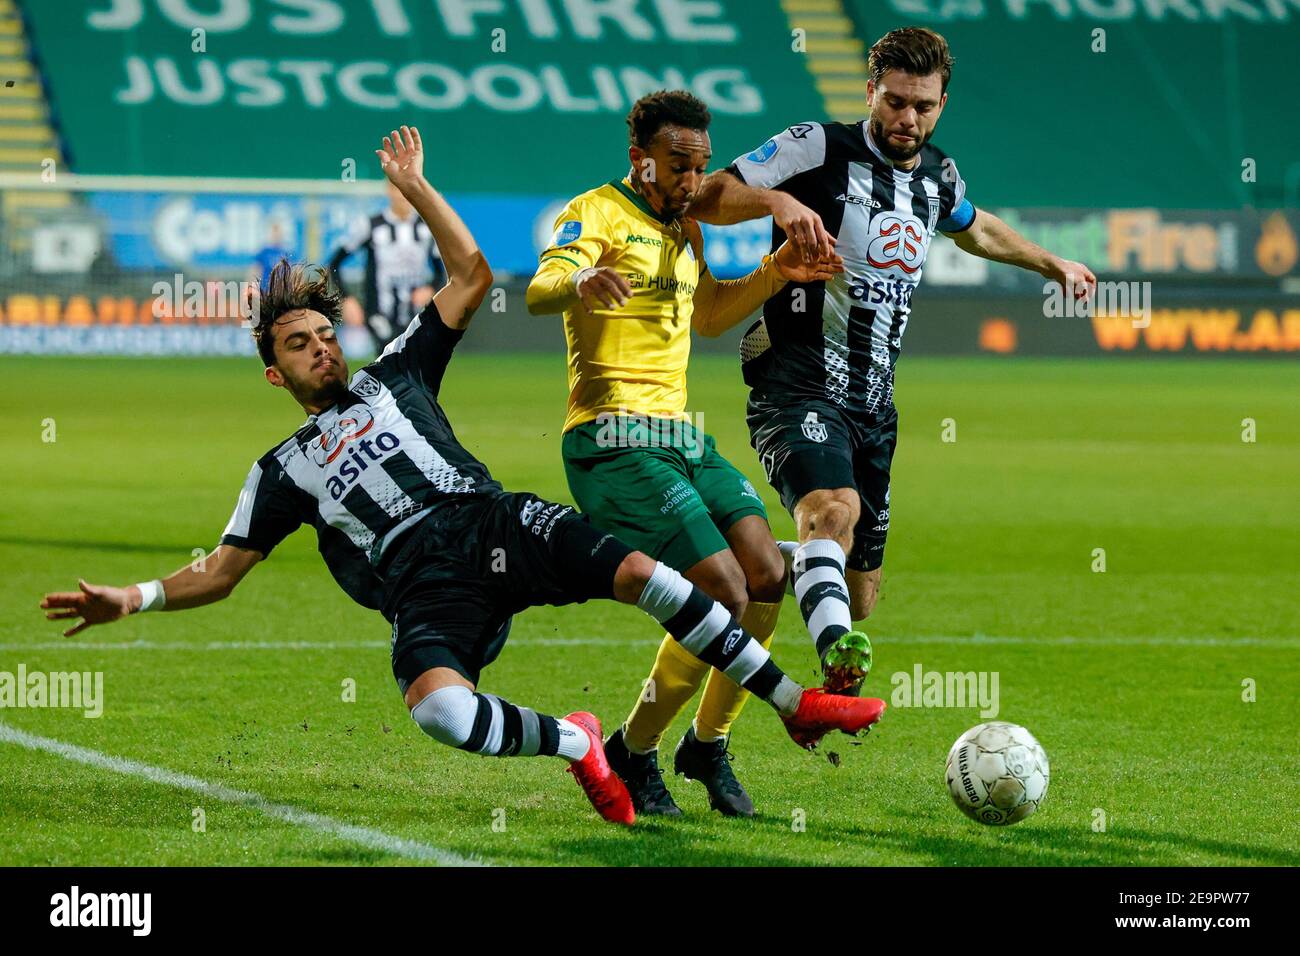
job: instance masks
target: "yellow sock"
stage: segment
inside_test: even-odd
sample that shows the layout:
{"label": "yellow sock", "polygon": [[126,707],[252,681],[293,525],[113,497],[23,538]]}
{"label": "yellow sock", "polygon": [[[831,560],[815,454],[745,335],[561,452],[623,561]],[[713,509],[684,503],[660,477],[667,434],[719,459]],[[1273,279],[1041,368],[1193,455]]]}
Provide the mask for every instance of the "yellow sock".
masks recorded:
{"label": "yellow sock", "polygon": [[[716,740],[726,736],[751,694],[715,668],[711,671],[695,718],[694,725],[697,738],[704,741]],[[742,627],[766,648],[771,646],[781,603],[763,603],[751,601],[741,622]]]}
{"label": "yellow sock", "polygon": [[683,649],[678,641],[670,635],[666,635],[660,647],[650,676],[623,727],[625,743],[631,751],[643,753],[656,749],[665,730],[695,693],[709,666]]}

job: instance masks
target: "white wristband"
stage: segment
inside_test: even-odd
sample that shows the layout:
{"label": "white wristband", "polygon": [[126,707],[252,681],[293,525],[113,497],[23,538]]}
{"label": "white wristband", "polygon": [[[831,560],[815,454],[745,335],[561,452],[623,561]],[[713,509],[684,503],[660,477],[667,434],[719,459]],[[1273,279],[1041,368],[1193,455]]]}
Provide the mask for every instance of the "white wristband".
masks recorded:
{"label": "white wristband", "polygon": [[597,267],[588,267],[578,270],[571,274],[570,278],[570,282],[575,292],[579,285],[589,277],[598,271]]}
{"label": "white wristband", "polygon": [[161,580],[156,579],[148,582],[142,582],[136,585],[141,592],[142,604],[136,613],[162,609],[165,605],[165,592]]}

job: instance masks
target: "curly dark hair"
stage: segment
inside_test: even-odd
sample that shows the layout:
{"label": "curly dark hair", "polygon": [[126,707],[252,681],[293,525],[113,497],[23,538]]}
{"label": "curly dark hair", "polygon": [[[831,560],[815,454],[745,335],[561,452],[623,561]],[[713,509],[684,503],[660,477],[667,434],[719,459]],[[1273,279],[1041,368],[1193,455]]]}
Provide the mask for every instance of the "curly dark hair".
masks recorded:
{"label": "curly dark hair", "polygon": [[318,312],[327,318],[336,327],[340,324],[342,295],[332,284],[326,270],[318,266],[304,263],[291,264],[287,258],[282,258],[262,280],[256,292],[250,291],[249,304],[255,314],[252,335],[264,367],[275,365],[274,340],[274,325],[277,319],[290,312],[306,309]]}
{"label": "curly dark hair", "polygon": [[907,27],[890,31],[880,38],[871,48],[868,55],[868,74],[878,84],[887,71],[896,70],[915,76],[926,76],[936,73],[940,74],[943,93],[948,87],[954,61],[944,37],[929,29],[918,27]]}
{"label": "curly dark hair", "polygon": [[706,131],[711,121],[711,114],[706,104],[691,93],[681,90],[661,90],[642,97],[633,106],[626,119],[631,144],[645,149],[664,125],[673,125],[693,130]]}

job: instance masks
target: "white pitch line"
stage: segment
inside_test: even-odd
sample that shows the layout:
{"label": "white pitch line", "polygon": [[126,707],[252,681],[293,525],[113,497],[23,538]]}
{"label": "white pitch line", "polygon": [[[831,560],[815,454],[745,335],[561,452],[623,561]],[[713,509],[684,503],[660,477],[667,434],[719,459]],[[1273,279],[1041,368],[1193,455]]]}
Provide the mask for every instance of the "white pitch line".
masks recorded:
{"label": "white pitch line", "polygon": [[273,818],[319,831],[358,845],[406,858],[449,866],[483,866],[489,864],[423,843],[395,836],[370,828],[346,823],[327,816],[272,802],[258,794],[208,782],[192,776],[37,735],[0,723],[0,741],[59,756],[76,762],[196,793],[224,802],[249,807]]}
{"label": "white pitch line", "polygon": [[[878,644],[904,646],[913,644],[1084,646],[1116,647],[1148,646],[1300,648],[1300,637],[1273,636],[1213,637],[1076,637],[1066,636],[1042,638],[975,634],[955,636],[933,635],[903,636],[877,636]],[[0,652],[56,650],[177,650],[200,651],[234,650],[332,650],[390,648],[389,641],[218,641],[202,642],[137,640],[129,642],[55,641],[0,644]],[[509,639],[507,646],[564,647],[622,647],[657,646],[661,638],[622,639],[608,638],[521,638]],[[807,638],[799,635],[777,637],[778,644],[798,644],[807,642]]]}

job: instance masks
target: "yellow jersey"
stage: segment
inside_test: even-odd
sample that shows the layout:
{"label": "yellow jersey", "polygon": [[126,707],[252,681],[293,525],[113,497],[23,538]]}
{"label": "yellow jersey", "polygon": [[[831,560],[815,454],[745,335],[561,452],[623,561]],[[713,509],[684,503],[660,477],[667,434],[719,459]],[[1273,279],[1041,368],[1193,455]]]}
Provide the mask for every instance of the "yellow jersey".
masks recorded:
{"label": "yellow jersey", "polygon": [[583,268],[611,267],[625,277],[633,291],[628,302],[618,309],[587,311],[579,301],[563,311],[568,358],[569,397],[564,432],[607,413],[629,412],[666,418],[686,419],[686,380],[694,296],[702,271],[702,241],[698,224],[680,219],[665,222],[624,178],[575,197],[557,217],[553,242],[540,256],[539,279],[544,272],[561,270],[566,277]]}

